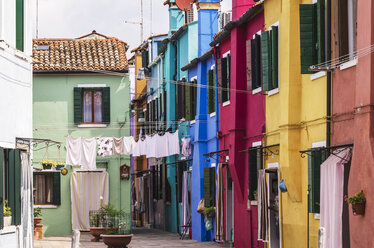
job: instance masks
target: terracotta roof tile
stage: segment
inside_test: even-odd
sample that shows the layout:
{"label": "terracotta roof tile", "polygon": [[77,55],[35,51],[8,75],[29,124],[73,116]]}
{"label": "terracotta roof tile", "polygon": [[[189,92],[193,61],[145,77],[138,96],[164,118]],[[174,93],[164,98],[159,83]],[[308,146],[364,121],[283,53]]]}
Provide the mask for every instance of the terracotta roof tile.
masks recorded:
{"label": "terracotta roof tile", "polygon": [[[84,71],[99,70],[122,71],[128,71],[128,61],[126,56],[126,52],[128,48],[127,43],[113,37],[108,37],[100,34],[93,31],[91,34],[85,35],[77,39],[33,39],[33,57],[36,61],[33,66],[34,71],[42,72],[43,71]],[[36,49],[42,45],[48,45],[47,49]]]}

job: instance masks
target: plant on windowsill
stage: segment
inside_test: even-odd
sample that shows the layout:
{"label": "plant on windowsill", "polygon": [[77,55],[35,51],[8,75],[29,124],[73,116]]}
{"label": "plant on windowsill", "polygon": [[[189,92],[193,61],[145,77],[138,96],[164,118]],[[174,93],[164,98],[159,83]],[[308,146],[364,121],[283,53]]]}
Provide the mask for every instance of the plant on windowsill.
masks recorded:
{"label": "plant on windowsill", "polygon": [[34,227],[39,224],[40,224],[40,223],[42,220],[41,208],[40,207],[36,207],[35,209],[34,207]]}
{"label": "plant on windowsill", "polygon": [[363,191],[361,191],[352,196],[351,197],[345,196],[345,200],[350,204],[352,204],[352,208],[354,216],[355,215],[364,215],[365,213],[365,209],[366,199],[363,193]]}
{"label": "plant on windowsill", "polygon": [[10,226],[12,221],[12,216],[11,209],[8,205],[8,201],[6,200],[5,199],[3,208],[4,222],[4,227]]}

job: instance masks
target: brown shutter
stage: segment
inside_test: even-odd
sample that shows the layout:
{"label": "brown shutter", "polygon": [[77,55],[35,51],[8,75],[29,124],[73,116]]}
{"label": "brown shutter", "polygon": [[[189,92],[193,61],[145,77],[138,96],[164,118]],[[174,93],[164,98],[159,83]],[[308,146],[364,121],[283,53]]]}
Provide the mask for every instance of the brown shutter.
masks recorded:
{"label": "brown shutter", "polygon": [[221,59],[217,59],[217,72],[218,94],[218,102],[221,103],[222,103],[222,66]]}
{"label": "brown shutter", "polygon": [[247,83],[247,90],[252,90],[252,74],[251,55],[251,40],[247,40],[246,43],[246,65]]}

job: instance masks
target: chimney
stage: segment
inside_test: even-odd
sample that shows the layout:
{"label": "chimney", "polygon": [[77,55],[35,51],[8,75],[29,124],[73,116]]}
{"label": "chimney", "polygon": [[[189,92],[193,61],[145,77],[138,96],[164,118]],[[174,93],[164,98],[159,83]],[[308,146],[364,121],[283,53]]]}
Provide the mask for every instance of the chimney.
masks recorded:
{"label": "chimney", "polygon": [[235,21],[239,19],[246,11],[254,5],[256,1],[252,0],[232,0],[232,20]]}

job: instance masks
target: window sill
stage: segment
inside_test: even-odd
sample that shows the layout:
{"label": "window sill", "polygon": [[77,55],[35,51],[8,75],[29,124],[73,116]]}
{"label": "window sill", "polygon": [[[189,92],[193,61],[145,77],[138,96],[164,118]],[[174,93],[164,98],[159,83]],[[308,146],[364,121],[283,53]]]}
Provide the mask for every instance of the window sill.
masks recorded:
{"label": "window sill", "polygon": [[190,124],[195,124],[196,122],[196,120],[192,120],[191,119]]}
{"label": "window sill", "polygon": [[3,229],[0,230],[0,235],[4,234],[15,233],[17,228],[15,227],[17,226],[11,225],[13,226],[8,226],[3,228]]}
{"label": "window sill", "polygon": [[222,105],[224,107],[230,105],[230,99],[229,101],[223,102]]}
{"label": "window sill", "polygon": [[260,93],[262,90],[262,88],[260,87],[257,88],[252,90],[252,94],[254,95]]}
{"label": "window sill", "polygon": [[356,58],[354,59],[342,64],[339,66],[340,70],[344,70],[357,65],[358,61],[358,59]]}
{"label": "window sill", "polygon": [[310,78],[312,81],[325,76],[326,74],[326,72],[324,71],[320,71],[322,72],[318,72],[311,75]]}
{"label": "window sill", "polygon": [[103,128],[107,127],[107,124],[80,124],[79,123],[78,128]]}
{"label": "window sill", "polygon": [[269,91],[268,92],[268,96],[271,96],[279,93],[279,88],[274,88],[276,89],[273,89]]}
{"label": "window sill", "polygon": [[314,214],[314,219],[320,219],[320,214]]}
{"label": "window sill", "polygon": [[48,204],[44,205],[43,204],[41,205],[34,205],[34,208],[39,208],[37,207],[44,209],[55,209],[59,206],[55,205],[46,205]]}
{"label": "window sill", "polygon": [[214,113],[210,113],[210,117],[212,117],[216,116],[216,112],[212,112]]}

